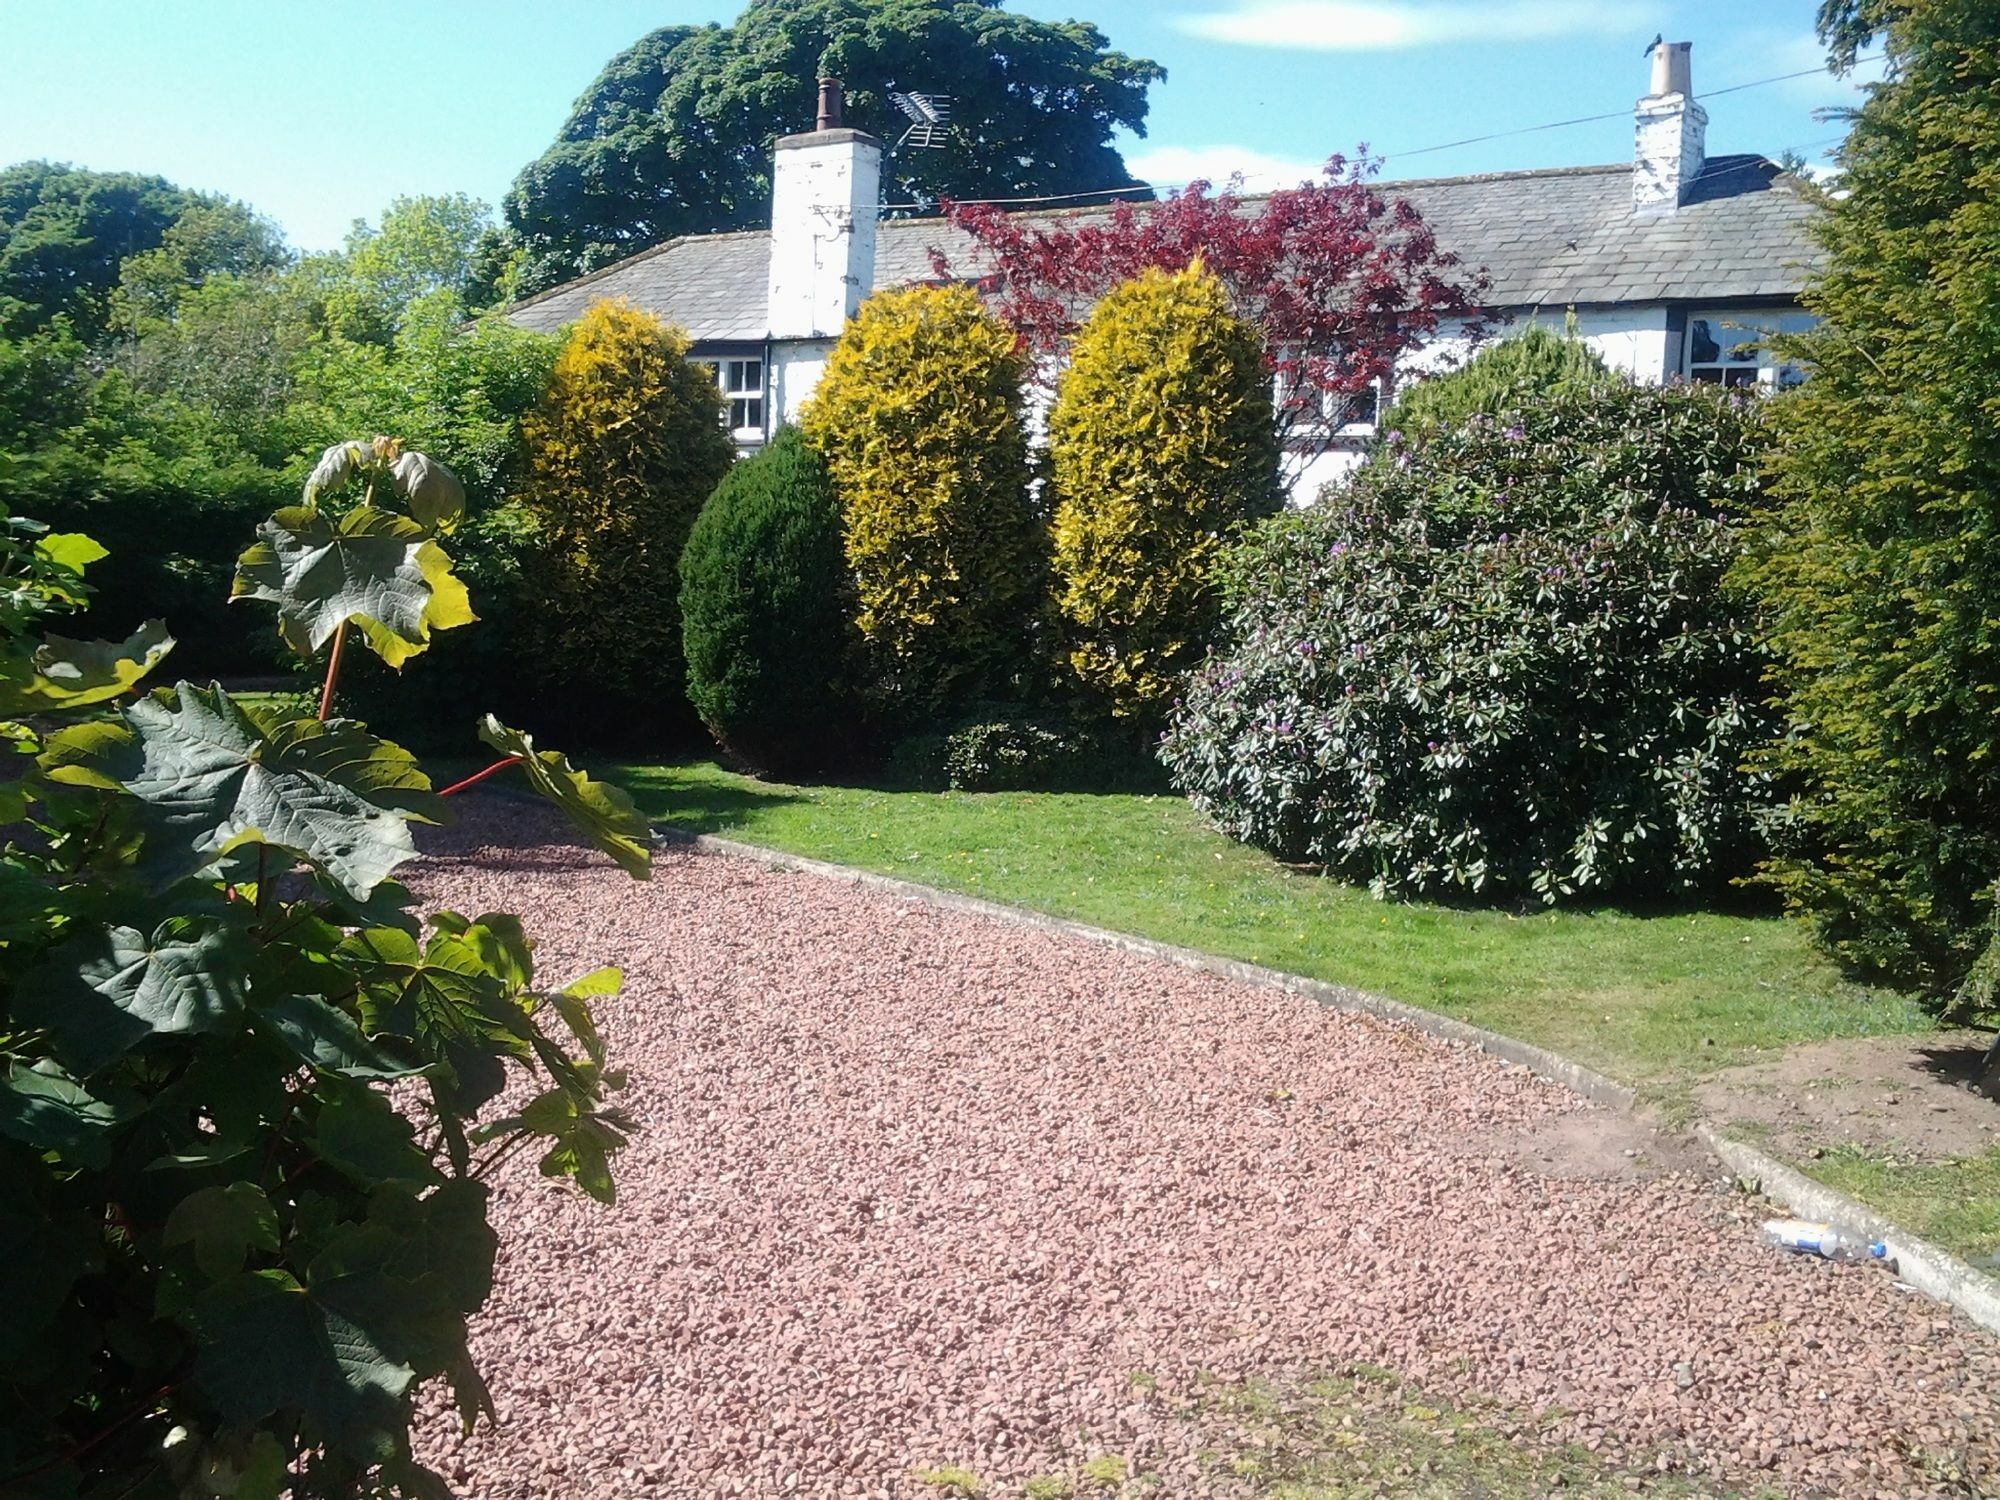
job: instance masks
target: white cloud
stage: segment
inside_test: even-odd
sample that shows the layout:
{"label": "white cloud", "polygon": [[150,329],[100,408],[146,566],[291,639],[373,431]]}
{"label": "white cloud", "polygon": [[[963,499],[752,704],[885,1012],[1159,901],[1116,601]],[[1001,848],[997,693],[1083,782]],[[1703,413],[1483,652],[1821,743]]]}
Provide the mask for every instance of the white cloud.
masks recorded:
{"label": "white cloud", "polygon": [[1238,0],[1235,9],[1192,15],[1175,22],[1179,29],[1207,39],[1250,46],[1337,51],[1399,50],[1467,42],[1534,41],[1590,33],[1637,32],[1651,12],[1640,0]]}
{"label": "white cloud", "polygon": [[1323,164],[1278,157],[1246,147],[1227,145],[1191,146],[1157,146],[1125,157],[1127,167],[1135,176],[1158,187],[1179,187],[1199,177],[1221,188],[1237,173],[1242,173],[1245,188],[1256,191],[1293,187],[1318,178]]}

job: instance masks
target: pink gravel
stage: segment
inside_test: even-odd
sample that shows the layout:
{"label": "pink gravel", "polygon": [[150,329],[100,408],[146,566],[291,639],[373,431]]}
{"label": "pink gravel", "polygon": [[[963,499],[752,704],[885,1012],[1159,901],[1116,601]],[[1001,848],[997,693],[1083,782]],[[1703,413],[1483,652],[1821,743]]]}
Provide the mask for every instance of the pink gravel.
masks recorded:
{"label": "pink gravel", "polygon": [[472,1500],[693,1495],[897,1496],[936,1493],[915,1472],[957,1464],[1012,1495],[1024,1479],[1112,1453],[1162,1477],[1166,1495],[1245,1494],[1201,1464],[1201,1431],[1180,1412],[1199,1371],[1230,1378],[1379,1364],[1452,1401],[1490,1400],[1527,1415],[1562,1407],[1548,1438],[1640,1451],[1683,1472],[1778,1483],[1791,1494],[1924,1494],[1927,1452],[2000,1475],[2000,1343],[1877,1271],[1782,1258],[1755,1243],[1744,1199],[1687,1175],[1607,1182],[1543,1175],[1480,1139],[1595,1107],[1506,1065],[1399,1027],[1100,946],[675,846],[661,851],[652,884],[635,884],[520,803],[477,800],[411,880],[426,903],[526,915],[546,978],[618,962],[628,990],[599,1015],[640,1131],[616,1165],[620,1200],[608,1210],[510,1163],[495,1204],[503,1239],[499,1286],[473,1340],[502,1418],[466,1439],[435,1417],[424,1450]]}

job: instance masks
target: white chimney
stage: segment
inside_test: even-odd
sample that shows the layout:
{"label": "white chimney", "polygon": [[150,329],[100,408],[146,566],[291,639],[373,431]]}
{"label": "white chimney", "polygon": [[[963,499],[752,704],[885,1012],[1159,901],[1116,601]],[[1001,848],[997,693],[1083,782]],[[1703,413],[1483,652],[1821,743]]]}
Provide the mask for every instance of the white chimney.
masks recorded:
{"label": "white chimney", "polygon": [[1637,213],[1673,212],[1683,201],[1687,187],[1700,175],[1705,159],[1706,112],[1694,99],[1691,86],[1690,43],[1660,41],[1651,50],[1652,74],[1650,91],[1635,107],[1636,129],[1632,203]]}
{"label": "white chimney", "polygon": [[870,134],[842,127],[842,96],[838,79],[820,79],[819,114],[814,131],[780,138],[775,149],[767,308],[772,338],[835,337],[873,285],[882,144]]}

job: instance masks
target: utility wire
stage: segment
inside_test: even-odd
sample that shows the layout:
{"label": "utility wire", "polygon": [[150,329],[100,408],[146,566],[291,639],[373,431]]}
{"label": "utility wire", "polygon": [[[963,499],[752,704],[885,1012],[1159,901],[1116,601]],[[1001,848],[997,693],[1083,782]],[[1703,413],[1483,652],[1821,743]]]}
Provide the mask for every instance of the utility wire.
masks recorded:
{"label": "utility wire", "polygon": [[[1517,136],[1627,117],[1629,110],[1622,110],[1509,129],[1379,156],[1380,161],[1399,160]],[[1142,191],[1134,187],[1115,187],[1066,194],[956,201],[969,206],[1010,206],[1024,204],[1057,204]],[[1712,98],[1825,73],[1827,68],[1816,67],[1727,86],[1697,95],[1697,99]],[[935,207],[931,204],[911,202],[882,205],[886,209],[911,209]],[[1150,184],[1152,191],[1184,189],[1188,184]],[[1857,64],[1875,61],[1880,54],[1856,58]]]}

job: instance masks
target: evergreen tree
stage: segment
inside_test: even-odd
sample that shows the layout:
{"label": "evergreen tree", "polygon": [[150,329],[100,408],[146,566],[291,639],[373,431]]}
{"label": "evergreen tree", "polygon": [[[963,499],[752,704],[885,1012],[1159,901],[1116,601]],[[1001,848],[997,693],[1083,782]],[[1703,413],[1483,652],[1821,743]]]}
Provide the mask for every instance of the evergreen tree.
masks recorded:
{"label": "evergreen tree", "polygon": [[[1785,449],[1769,531],[1744,577],[1764,595],[1776,657],[1775,686],[1791,730],[1771,758],[1795,792],[1769,877],[1837,955],[1865,971],[1920,985],[1942,1000],[1961,986],[1985,942],[2000,868],[2000,309],[2000,10],[1988,0],[1915,0],[1889,8],[1886,79],[1858,112],[1841,155],[1846,195],[1826,205],[1815,230],[1828,259],[1805,296],[1823,322],[1785,350],[1809,366],[1810,380],[1778,404]],[[1838,8],[1831,40],[1851,54],[1865,41],[1869,6]],[[1992,997],[1965,993],[1966,1009],[1992,1008]]]}
{"label": "evergreen tree", "polygon": [[734,448],[721,428],[720,394],[709,375],[687,361],[687,335],[622,302],[594,304],[576,324],[554,366],[546,395],[521,424],[527,457],[527,496],[539,534],[529,574],[539,675],[563,696],[585,694],[652,717],[684,714],[684,666],[678,598],[679,556],[696,516],[734,460]]}
{"label": "evergreen tree", "polygon": [[853,716],[846,688],[851,675],[853,628],[839,512],[823,463],[787,425],[762,452],[734,466],[702,509],[682,554],[680,600],[690,702],[720,745],[758,770],[783,772],[814,768],[836,754]]}
{"label": "evergreen tree", "polygon": [[1119,716],[1149,719],[1172,695],[1178,678],[1205,650],[1220,609],[1211,574],[1222,547],[1241,523],[1279,508],[1278,440],[1256,330],[1231,314],[1227,292],[1198,262],[1177,274],[1152,269],[1112,292],[1098,305],[1079,334],[1050,419],[1049,472],[1054,501],[1053,554],[1057,600],[1075,678]]}
{"label": "evergreen tree", "polygon": [[857,587],[857,622],[883,706],[912,723],[933,723],[938,715],[1005,687],[1035,646],[1027,629],[1042,591],[1046,555],[1028,496],[1028,459],[1022,416],[1022,363],[1013,333],[984,310],[969,287],[918,286],[874,294],[847,325],[801,418],[802,433],[827,464],[842,511],[844,550]]}

